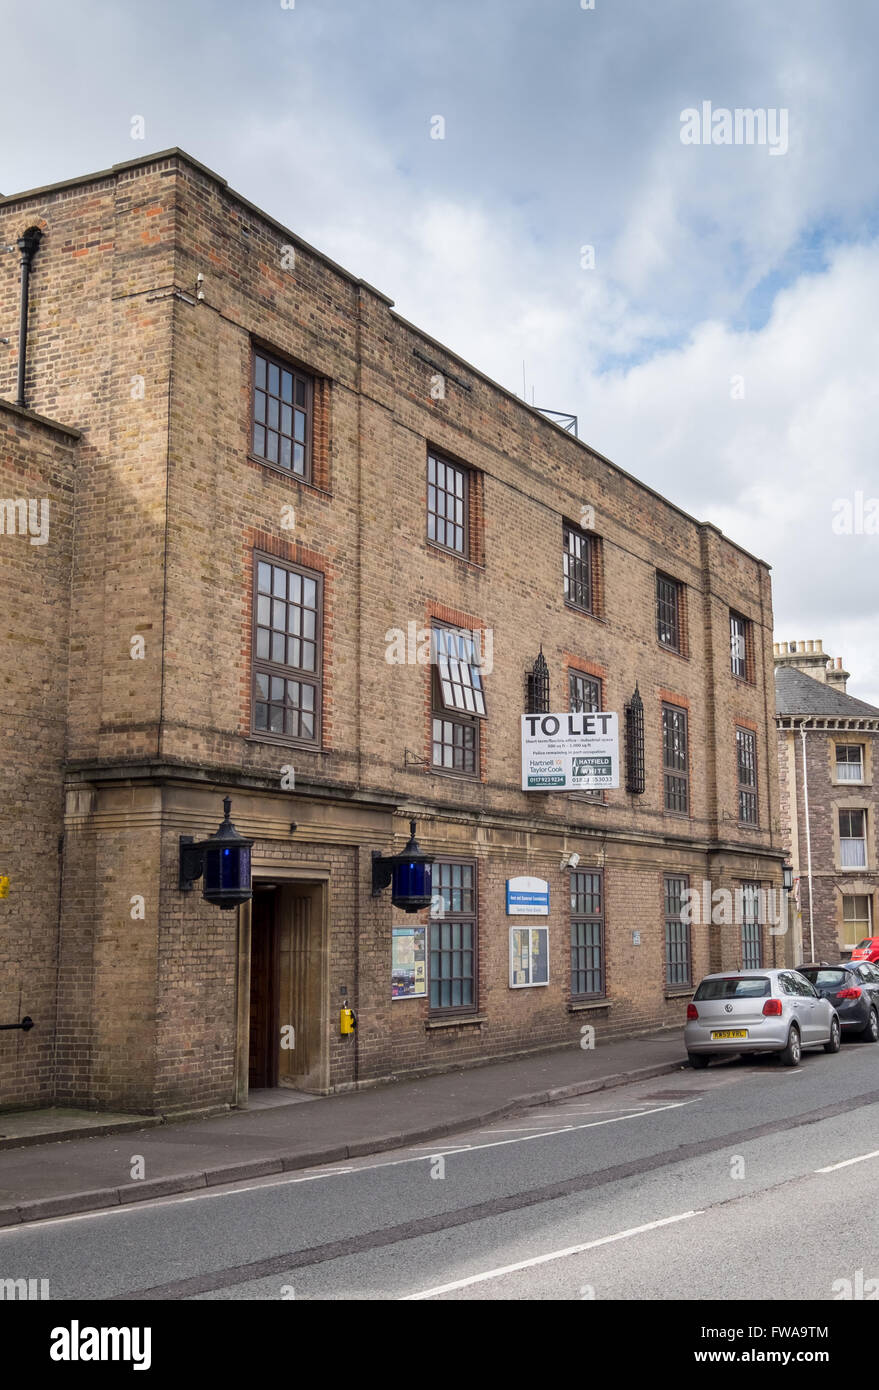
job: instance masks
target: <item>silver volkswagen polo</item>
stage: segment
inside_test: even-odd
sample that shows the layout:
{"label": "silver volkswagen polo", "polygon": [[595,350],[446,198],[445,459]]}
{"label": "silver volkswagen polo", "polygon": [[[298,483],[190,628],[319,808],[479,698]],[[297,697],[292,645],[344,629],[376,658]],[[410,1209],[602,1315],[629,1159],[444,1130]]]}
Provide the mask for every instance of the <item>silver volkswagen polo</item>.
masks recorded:
{"label": "silver volkswagen polo", "polygon": [[732,971],[710,975],[702,979],[687,1010],[685,1041],[690,1063],[695,1068],[705,1068],[712,1057],[740,1053],[779,1052],[785,1065],[798,1066],[804,1048],[823,1046],[827,1053],[839,1052],[841,1035],[839,1018],[831,1002],[820,996],[808,980],[794,969]]}

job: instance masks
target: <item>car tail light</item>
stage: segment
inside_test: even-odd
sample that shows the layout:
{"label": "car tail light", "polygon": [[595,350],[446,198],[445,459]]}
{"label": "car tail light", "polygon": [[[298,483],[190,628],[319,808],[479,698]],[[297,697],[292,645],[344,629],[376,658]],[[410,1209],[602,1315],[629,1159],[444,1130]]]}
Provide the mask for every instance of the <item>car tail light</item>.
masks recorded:
{"label": "car tail light", "polygon": [[687,1020],[694,1020],[699,1018],[697,1007],[692,1003],[688,1003],[687,1008]]}
{"label": "car tail light", "polygon": [[765,1003],[762,1011],[764,1016],[778,1016],[782,1014],[782,1002],[778,999],[770,998]]}
{"label": "car tail light", "polygon": [[837,993],[837,1000],[859,998],[863,991],[858,987],[849,987]]}

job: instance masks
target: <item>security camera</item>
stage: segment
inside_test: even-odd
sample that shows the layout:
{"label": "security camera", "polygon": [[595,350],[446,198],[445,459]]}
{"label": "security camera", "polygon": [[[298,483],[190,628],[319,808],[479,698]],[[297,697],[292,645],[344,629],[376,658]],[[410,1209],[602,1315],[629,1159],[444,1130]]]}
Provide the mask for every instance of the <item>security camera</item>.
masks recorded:
{"label": "security camera", "polygon": [[575,852],[573,852],[562,860],[560,866],[561,869],[570,868],[575,870],[580,861],[580,856]]}

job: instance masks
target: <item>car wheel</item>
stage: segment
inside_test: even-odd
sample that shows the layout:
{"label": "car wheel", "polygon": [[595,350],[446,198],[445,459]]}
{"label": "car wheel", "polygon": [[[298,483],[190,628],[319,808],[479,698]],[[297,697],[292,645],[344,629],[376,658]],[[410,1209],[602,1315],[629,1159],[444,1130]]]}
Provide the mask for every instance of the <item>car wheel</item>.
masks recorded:
{"label": "car wheel", "polygon": [[829,1054],[835,1053],[840,1050],[841,1038],[841,1033],[840,1024],[838,1018],[834,1018],[831,1023],[830,1039],[824,1045],[824,1051]]}
{"label": "car wheel", "polygon": [[688,1058],[690,1066],[694,1069],[703,1069],[707,1067],[710,1059],[707,1055],[701,1054],[688,1053]]}
{"label": "car wheel", "polygon": [[800,1062],[802,1053],[801,1037],[797,1025],[792,1025],[789,1032],[787,1044],[780,1054],[781,1062],[787,1066],[798,1066]]}
{"label": "car wheel", "polygon": [[879,1016],[875,1007],[871,1007],[868,1023],[859,1035],[864,1041],[872,1043],[879,1042]]}

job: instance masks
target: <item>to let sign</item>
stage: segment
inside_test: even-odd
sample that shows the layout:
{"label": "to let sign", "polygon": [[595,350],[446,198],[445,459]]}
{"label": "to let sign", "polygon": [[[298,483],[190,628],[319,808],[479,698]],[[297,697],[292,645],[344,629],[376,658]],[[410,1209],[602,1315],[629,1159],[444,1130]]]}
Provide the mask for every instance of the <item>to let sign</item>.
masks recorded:
{"label": "to let sign", "polygon": [[619,787],[619,715],[610,712],[582,713],[563,712],[556,714],[527,714],[522,717],[522,790],[552,791],[596,790]]}

